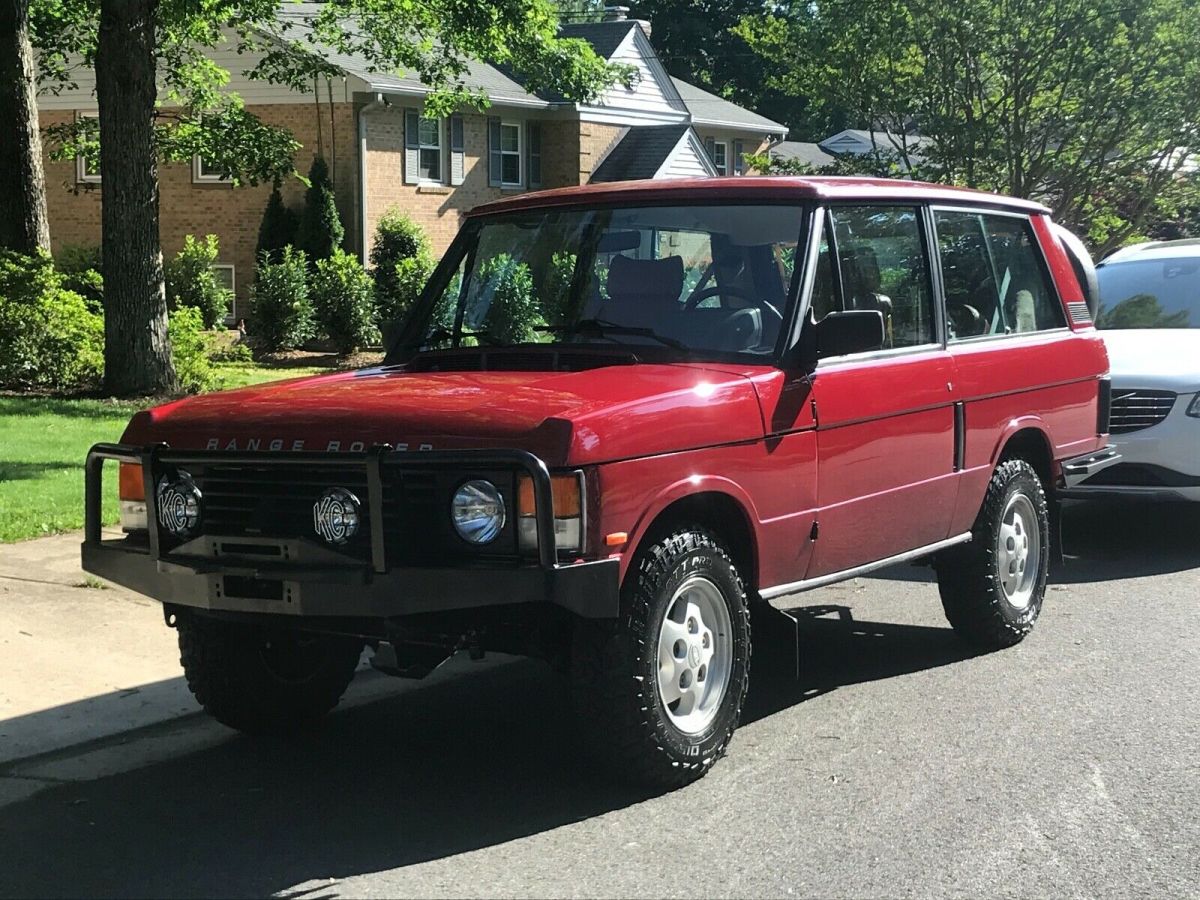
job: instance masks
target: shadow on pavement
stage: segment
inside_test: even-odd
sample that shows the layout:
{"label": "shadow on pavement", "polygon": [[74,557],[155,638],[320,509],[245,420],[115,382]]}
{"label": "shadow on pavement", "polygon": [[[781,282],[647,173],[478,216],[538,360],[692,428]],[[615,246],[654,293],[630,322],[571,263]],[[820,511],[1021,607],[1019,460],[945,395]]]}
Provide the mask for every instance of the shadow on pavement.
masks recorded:
{"label": "shadow on pavement", "polygon": [[1165,574],[1200,567],[1200,504],[1126,500],[1069,502],[1063,507],[1063,540],[1066,563],[1051,574],[1053,583],[1077,584]]}
{"label": "shadow on pavement", "polygon": [[[1166,574],[1200,567],[1200,503],[1129,500],[1067,501],[1063,507],[1062,533],[1065,562],[1050,569],[1050,584],[1078,584]],[[926,564],[902,564],[862,576],[863,578],[920,583],[937,583],[934,571]]]}
{"label": "shadow on pavement", "polygon": [[[234,738],[215,747],[96,781],[62,785],[0,810],[0,896],[241,896],[273,894],[307,882],[392,869],[502,843],[605,813],[650,798],[647,792],[591,776],[573,748],[561,683],[537,662],[522,661],[341,712],[320,733],[291,742]],[[797,609],[807,651],[801,683],[771,670],[769,652],[758,656],[745,719],[748,723],[838,687],[957,662],[970,654],[946,629],[855,622],[846,607],[810,607]],[[771,634],[756,634],[764,650],[772,644]],[[448,887],[449,891],[470,894],[471,884]]]}

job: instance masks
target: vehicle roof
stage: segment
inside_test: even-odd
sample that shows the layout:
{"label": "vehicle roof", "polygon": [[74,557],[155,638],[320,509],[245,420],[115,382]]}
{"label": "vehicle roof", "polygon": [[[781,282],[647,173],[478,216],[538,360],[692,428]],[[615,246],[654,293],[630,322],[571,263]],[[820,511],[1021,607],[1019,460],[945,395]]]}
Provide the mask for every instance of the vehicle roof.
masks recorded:
{"label": "vehicle roof", "polygon": [[1200,257],[1200,239],[1189,238],[1176,240],[1147,242],[1118,249],[1100,262],[1098,267],[1119,263],[1141,261]]}
{"label": "vehicle roof", "polygon": [[957,204],[970,203],[1031,213],[1045,213],[1050,210],[1036,202],[968,189],[906,180],[835,176],[811,177],[781,176],[727,176],[723,177],[673,179],[599,183],[527,193],[481,205],[467,214],[471,216],[550,207],[617,203],[633,205],[639,202],[726,202],[732,200],[768,202],[809,201],[903,201]]}

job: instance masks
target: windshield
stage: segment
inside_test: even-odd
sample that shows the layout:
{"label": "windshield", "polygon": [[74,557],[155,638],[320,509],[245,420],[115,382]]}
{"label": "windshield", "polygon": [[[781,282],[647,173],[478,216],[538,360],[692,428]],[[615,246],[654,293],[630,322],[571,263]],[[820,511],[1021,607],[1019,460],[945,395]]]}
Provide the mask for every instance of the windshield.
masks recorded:
{"label": "windshield", "polygon": [[536,210],[470,222],[431,286],[435,295],[426,297],[404,332],[400,354],[457,348],[562,345],[625,346],[691,356],[769,358],[775,351],[788,305],[803,209],[789,206],[688,205],[624,208]]}
{"label": "windshield", "polygon": [[1168,328],[1200,328],[1200,256],[1172,259],[1157,259],[1123,262],[1100,266],[1097,271],[1100,289],[1100,305],[1096,327],[1103,329]]}

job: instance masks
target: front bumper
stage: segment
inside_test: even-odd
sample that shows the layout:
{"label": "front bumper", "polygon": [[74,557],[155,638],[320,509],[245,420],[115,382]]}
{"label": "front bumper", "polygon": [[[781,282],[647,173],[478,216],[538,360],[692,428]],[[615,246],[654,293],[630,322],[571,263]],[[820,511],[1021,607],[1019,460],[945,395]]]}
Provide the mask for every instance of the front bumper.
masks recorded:
{"label": "front bumper", "polygon": [[[164,445],[147,448],[98,443],[88,454],[86,468],[85,519],[82,565],[89,572],[170,605],[234,612],[279,614],[289,616],[385,618],[516,604],[553,604],[586,618],[613,618],[619,613],[619,562],[613,559],[560,564],[556,553],[550,477],[544,462],[525,451],[434,451],[394,452],[382,446],[360,454],[243,453],[172,451]],[[107,460],[142,464],[147,498],[152,497],[159,467],[202,459],[279,464],[362,464],[368,476],[373,541],[369,562],[347,558],[313,540],[302,538],[257,538],[249,549],[243,536],[205,535],[168,552],[162,550],[154,502],[147,502],[148,540],[101,538],[102,465]],[[386,558],[381,501],[384,484],[380,474],[384,466],[459,464],[469,467],[508,466],[524,470],[533,480],[539,541],[537,560],[515,565],[486,564],[445,567],[391,566]]]}
{"label": "front bumper", "polygon": [[1090,474],[1069,487],[1064,496],[1076,499],[1111,497],[1200,501],[1200,419],[1186,415],[1186,410],[1195,397],[1194,393],[1180,394],[1169,414],[1160,422],[1148,428],[1112,437],[1113,444],[1120,457],[1120,465]]}

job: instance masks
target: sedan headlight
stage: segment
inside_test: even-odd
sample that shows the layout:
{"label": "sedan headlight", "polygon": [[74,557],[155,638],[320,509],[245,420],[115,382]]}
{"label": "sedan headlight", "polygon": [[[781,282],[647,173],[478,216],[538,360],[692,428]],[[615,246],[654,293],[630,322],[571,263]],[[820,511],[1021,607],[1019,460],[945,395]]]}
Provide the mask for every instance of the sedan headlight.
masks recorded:
{"label": "sedan headlight", "polygon": [[1200,418],[1200,392],[1198,392],[1189,405],[1186,411],[1186,415],[1196,418]]}
{"label": "sedan headlight", "polygon": [[503,497],[497,487],[489,481],[482,479],[466,481],[457,490],[451,503],[451,515],[454,526],[460,537],[472,544],[483,545],[493,541],[500,533],[506,523],[506,512]]}
{"label": "sedan headlight", "polygon": [[[555,545],[557,550],[578,552],[582,549],[583,531],[583,490],[581,472],[551,476],[551,483],[554,514]],[[537,550],[536,502],[532,479],[527,474],[520,477],[518,489],[518,524],[520,545],[523,550]]]}

